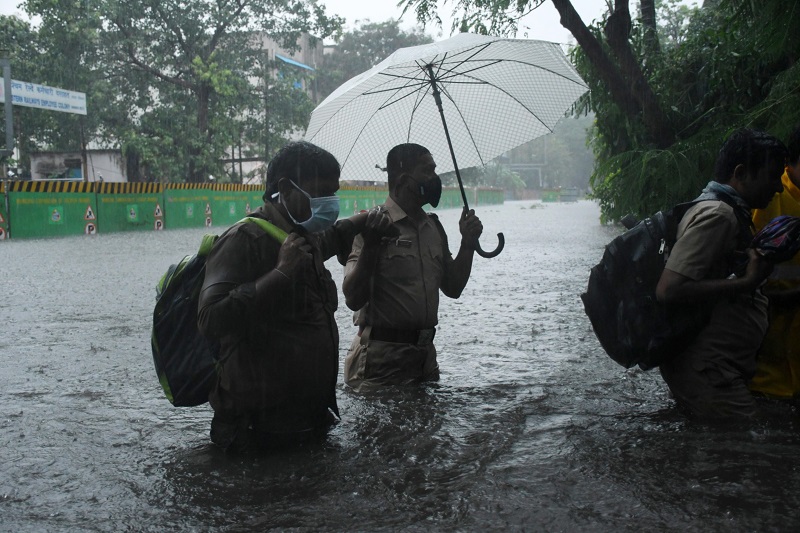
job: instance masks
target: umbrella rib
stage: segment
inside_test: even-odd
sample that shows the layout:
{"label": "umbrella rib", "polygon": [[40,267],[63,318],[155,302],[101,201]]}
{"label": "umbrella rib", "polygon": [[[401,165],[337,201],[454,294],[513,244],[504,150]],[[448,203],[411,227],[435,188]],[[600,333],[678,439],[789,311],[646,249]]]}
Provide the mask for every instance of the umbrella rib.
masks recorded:
{"label": "umbrella rib", "polygon": [[[345,157],[341,164],[342,168],[344,166],[352,153],[359,139],[371,122],[378,114],[376,110],[370,117],[361,127]],[[382,110],[392,103],[397,102],[413,94],[419,94],[419,90],[415,90],[392,102],[392,96],[390,95],[385,102],[378,107],[378,111]],[[334,115],[330,117],[326,123],[333,119],[333,117],[346,108],[356,100],[354,99],[340,108]],[[407,87],[408,85],[394,88],[395,93],[398,92]],[[389,92],[393,89],[387,89],[378,92]],[[364,94],[376,94],[371,92],[365,92]],[[319,131],[325,126],[324,125],[317,131]]]}
{"label": "umbrella rib", "polygon": [[[316,131],[319,132],[338,115],[346,109],[352,104],[355,105],[356,99],[354,98],[340,108],[325,121]],[[361,95],[377,94],[383,92],[392,92],[396,93],[410,86],[407,84],[400,87],[395,87],[384,89],[380,91],[366,91]],[[414,94],[419,91],[416,90],[405,95],[399,99],[392,102],[389,101],[393,98],[390,96],[384,103],[379,106],[378,110],[382,109],[393,103],[397,102],[410,95]],[[371,117],[363,126],[356,137],[356,141],[360,137],[364,130],[373,118]],[[354,143],[342,162],[342,166],[347,161],[355,145]],[[415,80],[417,78],[408,78],[411,80]],[[314,136],[309,139],[313,140]],[[421,87],[424,84],[420,83]]]}
{"label": "umbrella rib", "polygon": [[482,155],[477,145],[477,143],[469,126],[464,116],[458,106],[455,102],[452,97],[447,90],[446,87],[440,86],[440,90],[453,104],[453,106],[461,119],[464,126],[476,152],[480,160],[482,165],[485,166],[485,163]]}
{"label": "umbrella rib", "polygon": [[[481,82],[503,93],[525,110],[546,128],[551,134],[553,130],[545,124],[545,122],[540,119],[537,114],[515,96],[513,95],[503,88],[489,82]],[[453,104],[458,110],[458,106],[449,93],[445,85],[442,85],[442,91]]]}
{"label": "umbrella rib", "polygon": [[[437,77],[437,81],[445,81],[449,78],[460,76],[465,76],[472,72],[501,63],[513,63],[527,66],[547,72],[564,79],[574,84],[588,88],[586,85],[552,69],[547,68],[536,64],[519,60],[505,59],[490,59],[480,59],[486,64],[478,65],[468,70],[461,72],[456,71],[451,68],[445,69],[441,68],[438,70],[445,70],[450,76]],[[444,67],[443,63],[440,67]]]}
{"label": "umbrella rib", "polygon": [[412,109],[411,113],[411,117],[408,123],[408,128],[407,133],[406,142],[410,142],[411,132],[412,127],[417,110],[422,103],[425,97],[431,88],[429,83],[428,86],[424,91],[416,91],[417,98]]}
{"label": "umbrella rib", "polygon": [[[492,42],[479,45],[474,48],[466,50],[459,51],[449,57],[457,57],[463,54],[474,51],[469,57],[462,59],[456,59],[455,63],[458,65],[461,65],[470,61],[478,54],[487,48]],[[448,52],[445,52],[441,60],[437,64],[437,80],[439,79],[438,74],[441,70],[445,63],[448,57]],[[449,72],[453,69],[448,69]]]}
{"label": "umbrella rib", "polygon": [[[379,111],[399,102],[411,96],[419,94],[422,91],[418,90],[423,88],[422,84],[420,87],[399,97],[395,99],[390,98],[385,102],[379,106],[377,110]],[[375,94],[374,92],[370,94]]]}

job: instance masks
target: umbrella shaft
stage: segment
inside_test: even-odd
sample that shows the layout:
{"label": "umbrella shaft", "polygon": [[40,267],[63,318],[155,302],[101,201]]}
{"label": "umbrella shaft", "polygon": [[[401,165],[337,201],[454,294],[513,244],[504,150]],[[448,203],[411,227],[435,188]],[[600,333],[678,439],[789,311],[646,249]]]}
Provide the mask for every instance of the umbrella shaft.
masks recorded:
{"label": "umbrella shaft", "polygon": [[443,110],[443,106],[439,89],[437,85],[433,71],[432,65],[427,65],[427,69],[429,76],[429,80],[431,84],[433,96],[439,112],[453,163],[464,206],[468,211],[469,207],[465,191],[453,147]]}

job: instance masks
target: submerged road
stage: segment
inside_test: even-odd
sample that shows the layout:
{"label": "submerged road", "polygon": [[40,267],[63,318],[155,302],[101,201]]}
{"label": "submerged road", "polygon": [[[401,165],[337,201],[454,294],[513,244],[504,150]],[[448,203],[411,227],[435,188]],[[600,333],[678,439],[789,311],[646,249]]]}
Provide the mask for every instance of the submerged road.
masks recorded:
{"label": "submerged road", "polygon": [[[211,408],[174,409],[163,396],[153,370],[149,339],[155,284],[168,265],[195,251],[205,230],[184,230],[0,243],[0,531],[416,531],[792,531],[800,518],[800,434],[795,416],[745,429],[715,428],[687,422],[676,412],[658,373],[621,369],[601,351],[579,301],[590,269],[619,228],[600,226],[597,205],[584,201],[570,204],[516,202],[476,208],[485,226],[484,249],[494,249],[496,232],[505,232],[506,249],[495,259],[476,258],[471,281],[459,300],[442,299],[437,337],[442,375],[440,383],[358,395],[339,386],[338,398],[343,420],[321,445],[254,458],[232,458],[218,452],[208,441]],[[340,296],[339,322],[342,361],[356,328]],[[452,243],[457,243],[458,209],[439,212]],[[342,268],[333,260],[327,264],[340,286]]]}

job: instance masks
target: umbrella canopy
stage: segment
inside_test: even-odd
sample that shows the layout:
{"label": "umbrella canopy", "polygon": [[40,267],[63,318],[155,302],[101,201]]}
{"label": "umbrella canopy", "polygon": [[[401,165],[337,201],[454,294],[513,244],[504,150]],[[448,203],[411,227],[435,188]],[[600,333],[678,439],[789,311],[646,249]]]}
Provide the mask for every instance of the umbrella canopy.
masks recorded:
{"label": "umbrella canopy", "polygon": [[752,246],[773,263],[784,262],[792,259],[800,250],[800,217],[781,215],[773,219],[754,236]]}
{"label": "umbrella canopy", "polygon": [[[452,161],[457,155],[459,168],[481,165],[517,146],[549,132],[575,100],[588,90],[558,44],[543,41],[503,38],[461,33],[449,39],[430,44],[399,49],[373,68],[351,79],[331,94],[313,111],[304,139],[326,149],[336,156],[342,166],[342,179],[383,181],[387,178],[375,165],[384,166],[386,155],[393,146],[407,141],[423,145],[435,156],[438,173],[454,170],[456,164]],[[434,86],[441,92],[442,118],[433,97]],[[453,143],[449,143],[442,126],[445,119]],[[446,158],[452,145],[454,158]]]}

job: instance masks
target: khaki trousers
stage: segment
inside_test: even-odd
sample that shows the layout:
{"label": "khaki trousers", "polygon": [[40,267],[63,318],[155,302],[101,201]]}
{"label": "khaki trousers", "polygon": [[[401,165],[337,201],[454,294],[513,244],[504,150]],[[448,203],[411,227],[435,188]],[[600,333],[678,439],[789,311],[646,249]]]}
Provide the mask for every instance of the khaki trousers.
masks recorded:
{"label": "khaki trousers", "polygon": [[344,380],[347,385],[357,390],[363,386],[404,385],[426,381],[435,381],[440,378],[435,346],[432,342],[421,345],[370,340],[368,327],[361,336],[356,334],[344,363]]}

